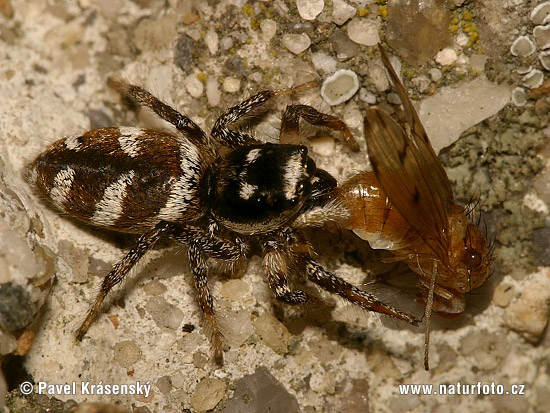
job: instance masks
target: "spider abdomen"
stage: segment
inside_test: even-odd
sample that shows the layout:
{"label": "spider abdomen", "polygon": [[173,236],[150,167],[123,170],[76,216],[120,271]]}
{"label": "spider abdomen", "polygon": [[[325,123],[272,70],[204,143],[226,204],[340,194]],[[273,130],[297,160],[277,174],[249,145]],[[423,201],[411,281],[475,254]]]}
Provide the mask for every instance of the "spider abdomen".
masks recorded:
{"label": "spider abdomen", "polygon": [[177,222],[193,220],[199,213],[199,185],[206,163],[199,149],[184,137],[176,137],[161,131],[132,128],[111,127],[89,131],[79,136],[70,137],[56,141],[32,163],[30,174],[39,192],[59,209],[76,218],[95,226],[126,232],[140,232],[155,225],[160,221]]}

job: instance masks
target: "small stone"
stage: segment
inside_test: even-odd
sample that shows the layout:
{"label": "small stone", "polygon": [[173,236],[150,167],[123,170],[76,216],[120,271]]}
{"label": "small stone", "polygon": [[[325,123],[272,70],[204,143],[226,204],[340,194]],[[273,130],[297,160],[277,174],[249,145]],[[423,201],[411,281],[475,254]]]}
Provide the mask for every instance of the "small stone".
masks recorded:
{"label": "small stone", "polygon": [[289,352],[288,347],[291,336],[286,327],[273,316],[269,314],[263,314],[254,321],[254,325],[255,333],[264,344],[280,354],[285,354]]}
{"label": "small stone", "polygon": [[267,42],[271,40],[274,36],[276,34],[277,28],[277,22],[271,19],[264,19],[260,24],[260,28],[262,32],[262,36],[265,41]]}
{"label": "small stone", "polygon": [[156,325],[160,328],[168,328],[174,330],[178,328],[182,322],[184,315],[182,311],[174,305],[170,304],[162,297],[150,297],[145,305],[146,311],[151,315]]}
{"label": "small stone", "polygon": [[530,89],[533,89],[538,87],[541,86],[544,80],[544,76],[543,72],[537,69],[533,69],[522,78],[522,85]]}
{"label": "small stone", "polygon": [[378,62],[374,62],[369,65],[369,69],[368,73],[369,77],[372,81],[376,89],[380,92],[384,92],[390,87],[390,83],[388,79],[387,73],[384,67]]}
{"label": "small stone", "polygon": [[333,155],[335,150],[335,142],[333,138],[329,136],[322,137],[310,140],[311,149],[315,153],[319,155],[327,157]]}
{"label": "small stone", "polygon": [[115,344],[114,349],[114,360],[121,366],[125,368],[129,368],[141,359],[141,352],[138,346],[135,342],[131,341],[123,341]]}
{"label": "small stone", "polygon": [[172,386],[171,381],[169,376],[162,376],[157,380],[156,385],[160,392],[165,395],[169,395],[171,390],[172,390]]}
{"label": "small stone", "polygon": [[544,50],[545,49],[550,48],[550,24],[548,24],[544,26],[536,26],[533,31],[533,35],[537,44],[540,48]]}
{"label": "small stone", "polygon": [[219,88],[219,83],[217,77],[209,77],[206,82],[206,95],[208,102],[210,106],[218,106],[220,102],[221,98],[221,92]]}
{"label": "small stone", "polygon": [[335,31],[329,38],[332,47],[335,53],[338,60],[343,61],[347,60],[355,56],[359,53],[359,46],[354,42],[349,39],[350,38],[340,31]]}
{"label": "small stone", "polygon": [[205,412],[214,408],[221,401],[225,394],[227,386],[225,382],[219,379],[213,378],[204,378],[198,383],[192,396],[191,397],[191,405],[193,409],[199,412]]}
{"label": "small stone", "polygon": [[16,350],[17,348],[17,340],[10,334],[0,331],[0,356],[7,355],[5,354],[10,354]]}
{"label": "small stone", "polygon": [[377,45],[380,41],[378,30],[378,24],[376,20],[361,18],[355,18],[347,25],[347,33],[349,38],[356,43],[367,46],[373,46]]}
{"label": "small stone", "polygon": [[478,330],[471,333],[462,338],[460,346],[460,352],[467,356],[472,356],[475,360],[476,369],[484,370],[490,370],[500,365],[508,353],[508,346],[507,341],[502,333],[491,333],[487,331]]}
{"label": "small stone", "polygon": [[312,53],[311,57],[312,63],[315,69],[319,71],[320,70],[326,73],[332,73],[336,71],[337,61],[333,57],[321,52],[315,52],[317,53]]}
{"label": "small stone", "polygon": [[427,91],[430,84],[430,80],[425,76],[419,76],[415,77],[411,80],[419,92],[423,93],[423,92]]}
{"label": "small stone", "polygon": [[338,105],[352,98],[359,88],[359,81],[357,75],[353,71],[345,69],[340,69],[326,79],[321,88],[321,95],[326,102],[330,105]]}
{"label": "small stone", "polygon": [[517,107],[523,107],[527,102],[527,97],[525,89],[521,87],[516,87],[512,92],[512,96],[511,94],[513,104]]}
{"label": "small stone", "polygon": [[221,413],[252,412],[277,412],[296,413],[300,412],[300,408],[295,396],[285,389],[285,387],[264,367],[258,367],[254,374],[243,377],[237,381],[233,396],[227,403],[226,407],[219,412]]}
{"label": "small stone", "polygon": [[356,8],[350,5],[344,0],[333,0],[333,10],[331,18],[332,22],[338,25],[342,25],[355,16],[357,12]]}
{"label": "small stone", "polygon": [[437,53],[437,54],[435,58],[436,62],[440,64],[442,66],[448,66],[455,62],[457,59],[457,55],[455,51],[450,48],[446,48]]}
{"label": "small stone", "polygon": [[359,95],[359,99],[364,102],[370,105],[374,105],[376,102],[376,95],[370,92],[365,88],[360,88]]}
{"label": "small stone", "polygon": [[140,21],[135,29],[133,39],[137,48],[142,51],[153,51],[163,49],[169,47],[172,42],[177,35],[177,16],[174,14],[170,14],[159,18],[158,19],[146,18]]}
{"label": "small stone", "polygon": [[429,72],[430,76],[434,82],[438,82],[442,77],[442,71],[436,68],[433,68],[429,70]]}
{"label": "small stone", "polygon": [[215,30],[209,29],[206,33],[204,37],[204,40],[208,48],[211,55],[215,55],[217,53],[219,45],[219,39],[218,35]]}
{"label": "small stone", "polygon": [[535,7],[532,11],[530,17],[531,21],[536,25],[539,25],[544,23],[546,18],[550,15],[550,1],[546,1],[546,2],[540,4]]}
{"label": "small stone", "polygon": [[220,44],[223,50],[227,50],[233,47],[234,45],[234,41],[232,37],[228,36],[225,36],[221,39]]}
{"label": "small stone", "polygon": [[530,55],[536,51],[536,47],[534,43],[529,37],[525,36],[519,36],[513,43],[510,49],[511,54],[514,56],[518,56],[525,57]]}
{"label": "small stone", "polygon": [[550,317],[550,270],[544,269],[533,275],[530,279],[524,286],[519,297],[513,300],[506,309],[504,317],[504,321],[507,326],[520,334],[529,341],[534,343],[538,341],[545,329]]}
{"label": "small stone", "polygon": [[456,43],[460,46],[462,47],[466,46],[469,40],[469,38],[466,34],[461,32],[462,33],[459,33],[456,39]]}
{"label": "small stone", "polygon": [[541,63],[541,64],[545,70],[550,71],[550,51],[544,51],[546,52],[541,52],[539,55],[539,59]]}
{"label": "small stone", "polygon": [[6,330],[4,331],[13,332],[25,328],[32,320],[34,313],[32,299],[28,292],[21,286],[10,282],[6,284],[0,285],[0,328]]}
{"label": "small stone", "polygon": [[237,348],[243,345],[254,332],[254,328],[251,319],[250,312],[243,310],[239,310],[237,311],[230,311],[224,318],[224,323],[226,326],[224,329],[224,342],[232,348]]}
{"label": "small stone", "polygon": [[391,104],[395,105],[399,105],[402,103],[400,98],[398,94],[392,92],[387,95],[387,101]]}
{"label": "small stone", "polygon": [[202,82],[198,79],[196,74],[192,74],[188,76],[184,79],[184,84],[188,92],[192,97],[197,98],[201,96],[204,90],[204,86]]}
{"label": "small stone", "polygon": [[507,283],[500,283],[495,289],[493,296],[493,302],[500,307],[507,307],[514,295],[515,290],[513,286]]}
{"label": "small stone", "polygon": [[220,294],[227,299],[231,301],[236,302],[240,301],[247,295],[251,295],[251,288],[249,284],[240,279],[233,279],[223,283],[220,289]]}
{"label": "small stone", "polygon": [[305,20],[313,20],[323,11],[324,7],[324,0],[296,0],[296,5],[299,13],[301,17]]}
{"label": "small stone", "polygon": [[154,296],[158,296],[163,294],[166,290],[166,286],[159,281],[157,280],[152,280],[143,286],[143,289],[147,295]]}
{"label": "small stone", "polygon": [[490,58],[486,55],[482,54],[473,54],[470,58],[470,66],[473,71],[480,72],[484,71],[485,67],[486,64],[489,59]]}
{"label": "small stone", "polygon": [[299,34],[287,34],[283,35],[282,40],[282,44],[291,52],[295,54],[299,54],[308,49],[311,44],[311,41],[308,35],[304,33]]}
{"label": "small stone", "polygon": [[240,88],[240,79],[235,78],[230,76],[229,76],[224,79],[223,86],[224,91],[228,92],[229,93],[236,93]]}
{"label": "small stone", "polygon": [[421,1],[399,0],[388,1],[388,10],[386,36],[386,40],[391,48],[407,63],[414,66],[422,65],[430,59],[440,50],[450,45],[452,40],[449,28],[451,21],[451,14],[448,0],[425,0]]}

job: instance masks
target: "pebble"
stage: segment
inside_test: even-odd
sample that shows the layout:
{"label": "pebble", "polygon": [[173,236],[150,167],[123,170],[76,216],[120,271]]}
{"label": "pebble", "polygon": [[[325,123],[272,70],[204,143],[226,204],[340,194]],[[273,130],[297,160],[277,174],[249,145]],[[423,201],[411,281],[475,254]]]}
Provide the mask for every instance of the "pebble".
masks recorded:
{"label": "pebble", "polygon": [[172,389],[172,386],[171,381],[169,376],[163,376],[156,380],[156,386],[162,394],[166,395],[170,395],[169,394]]}
{"label": "pebble", "polygon": [[204,86],[202,82],[197,78],[197,74],[193,73],[185,78],[184,83],[185,86],[188,92],[192,97],[196,98],[200,97],[203,93],[204,89]]}
{"label": "pebble", "polygon": [[500,283],[495,289],[493,296],[493,302],[500,307],[507,307],[514,296],[515,290],[513,286],[507,283]]}
{"label": "pebble", "polygon": [[223,50],[227,50],[233,47],[234,45],[234,41],[232,37],[228,36],[224,36],[221,40],[220,43],[221,47]]}
{"label": "pebble", "polygon": [[169,47],[172,42],[177,36],[177,16],[174,14],[170,14],[156,19],[146,18],[140,21],[134,31],[133,39],[136,46],[140,51],[155,51]]}
{"label": "pebble", "polygon": [[442,71],[436,68],[431,68],[428,73],[430,74],[430,76],[434,82],[438,82],[442,77]]}
{"label": "pebble", "polygon": [[350,5],[344,0],[333,0],[333,10],[331,18],[332,22],[338,25],[342,25],[355,16],[357,12],[356,8]]}
{"label": "pebble", "polygon": [[375,87],[379,92],[383,92],[387,90],[390,86],[390,85],[385,68],[378,62],[373,62],[369,67],[369,77],[372,81]]}
{"label": "pebble", "polygon": [[254,328],[249,311],[243,310],[239,310],[235,311],[230,311],[225,315],[224,313],[224,343],[233,348],[237,348],[243,345],[254,332]]}
{"label": "pebble", "polygon": [[240,79],[235,78],[230,76],[229,76],[224,79],[223,86],[224,91],[230,93],[236,93],[240,88]]}
{"label": "pebble", "polygon": [[462,338],[460,346],[460,352],[466,356],[473,356],[475,360],[475,367],[481,370],[490,370],[495,368],[501,364],[508,351],[508,343],[505,337],[502,333],[495,333],[479,330],[471,333]]}
{"label": "pebble", "polygon": [[335,31],[329,38],[330,43],[333,50],[338,60],[343,61],[347,60],[359,54],[359,46],[355,43],[349,39],[350,38],[340,31]]}
{"label": "pebble", "polygon": [[233,395],[231,399],[227,401],[226,406],[220,413],[252,412],[276,412],[299,413],[300,409],[299,405],[295,396],[286,389],[269,371],[266,367],[258,367],[254,374],[248,375],[243,377],[237,381]]}
{"label": "pebble", "polygon": [[254,327],[256,335],[258,336],[261,342],[279,354],[286,354],[289,350],[288,348],[291,335],[285,326],[273,316],[269,314],[263,314],[254,321]]}
{"label": "pebble", "polygon": [[481,72],[485,70],[485,66],[489,58],[487,55],[481,54],[473,54],[470,58],[470,65],[471,69],[477,72]]}
{"label": "pebble", "polygon": [[260,24],[260,28],[262,32],[262,36],[265,41],[267,42],[271,40],[274,36],[276,34],[277,28],[277,22],[271,19],[264,19]]}
{"label": "pebble", "polygon": [[340,69],[326,79],[321,88],[321,95],[326,102],[330,105],[337,105],[345,102],[355,95],[359,88],[359,81],[355,72],[347,69]]}
{"label": "pebble", "polygon": [[249,284],[240,279],[233,279],[227,281],[223,283],[220,289],[220,294],[225,298],[233,302],[237,302],[242,300],[246,296],[251,294],[251,288]]}
{"label": "pebble", "polygon": [[418,76],[416,77],[415,77],[411,80],[419,92],[423,92],[427,91],[430,84],[430,80],[425,76]]}
{"label": "pebble", "polygon": [[537,69],[533,69],[522,78],[522,85],[530,89],[533,89],[538,87],[541,86],[544,80],[544,76],[543,72]]}
{"label": "pebble", "polygon": [[287,34],[283,35],[282,40],[282,44],[291,52],[295,54],[299,54],[308,49],[311,44],[311,41],[308,35],[304,33],[298,34]]}
{"label": "pebble", "polygon": [[208,48],[211,55],[215,55],[217,53],[219,46],[219,39],[218,34],[213,30],[211,29],[206,32],[204,39],[205,43]]}
{"label": "pebble", "polygon": [[506,309],[504,316],[504,323],[511,329],[519,333],[528,341],[535,343],[539,340],[547,325],[550,317],[550,270],[544,269],[539,272],[534,274],[524,286],[519,297],[513,300]]}
{"label": "pebble", "polygon": [[356,43],[367,46],[373,46],[377,45],[380,41],[378,30],[378,24],[376,20],[360,18],[355,18],[347,25],[347,33],[349,38]]}
{"label": "pebble", "polygon": [[208,102],[210,106],[218,106],[220,102],[221,98],[221,92],[220,92],[218,79],[215,77],[209,77],[206,82],[206,95]]}
{"label": "pebble", "polygon": [[32,321],[34,314],[32,299],[28,292],[21,285],[10,282],[0,286],[0,328],[9,332],[14,332],[23,329]]}
{"label": "pebble", "polygon": [[360,88],[359,95],[359,99],[364,102],[368,104],[373,105],[376,103],[376,95],[372,93],[365,88]]}
{"label": "pebble", "polygon": [[311,57],[312,63],[316,71],[322,71],[326,73],[332,73],[336,71],[337,61],[333,57],[321,52],[315,52],[317,53],[312,53]]}
{"label": "pebble", "polygon": [[131,368],[135,363],[141,359],[141,352],[137,344],[133,341],[123,341],[115,344],[114,349],[114,360],[121,366],[125,368]]}
{"label": "pebble", "polygon": [[539,25],[545,22],[545,20],[549,15],[550,17],[550,1],[546,1],[546,2],[540,4],[535,7],[532,11],[530,17],[531,21],[536,25]]}
{"label": "pebble", "polygon": [[204,378],[198,383],[192,396],[191,397],[191,405],[193,409],[199,412],[205,412],[214,408],[223,398],[226,392],[227,386],[225,382],[219,379],[213,378]]}
{"label": "pebble", "polygon": [[550,48],[550,24],[548,24],[544,26],[536,26],[533,31],[533,35],[537,44],[540,48],[544,50],[545,49]]}
{"label": "pebble", "polygon": [[400,97],[399,99],[399,94],[391,92],[393,93],[388,93],[387,97],[387,101],[391,104],[395,105],[399,105],[402,103]]}
{"label": "pebble", "polygon": [[523,57],[528,56],[535,52],[536,48],[535,43],[527,36],[519,36],[512,44],[510,51],[513,56],[519,56]]}
{"label": "pebble", "polygon": [[143,286],[143,288],[144,292],[148,295],[153,296],[158,296],[163,294],[167,289],[167,287],[159,281],[157,280],[152,280]]}
{"label": "pebble", "polygon": [[323,11],[324,7],[324,0],[296,0],[296,5],[299,13],[301,17],[305,20],[313,20]]}
{"label": "pebble", "polygon": [[335,141],[332,137],[328,136],[324,136],[322,137],[310,140],[311,149],[315,153],[319,155],[327,157],[333,155],[335,150]]}
{"label": "pebble", "polygon": [[517,107],[523,107],[527,102],[527,97],[525,89],[521,87],[516,87],[512,92],[512,100],[513,104]]}
{"label": "pebble", "polygon": [[456,51],[450,48],[446,48],[438,52],[435,58],[436,62],[440,64],[442,66],[446,66],[450,65],[456,61],[457,60],[457,56]]}
{"label": "pebble", "polygon": [[174,330],[178,328],[183,321],[184,315],[182,311],[177,307],[169,303],[162,297],[155,296],[148,299],[145,308],[159,328],[168,328]]}

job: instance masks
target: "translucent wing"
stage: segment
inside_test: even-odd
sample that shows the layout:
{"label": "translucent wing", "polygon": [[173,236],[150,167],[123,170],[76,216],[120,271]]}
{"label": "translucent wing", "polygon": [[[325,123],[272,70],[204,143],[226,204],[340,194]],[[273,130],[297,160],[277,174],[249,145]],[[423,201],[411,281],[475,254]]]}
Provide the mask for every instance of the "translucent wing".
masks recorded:
{"label": "translucent wing", "polygon": [[406,131],[385,112],[375,108],[368,111],[364,121],[368,152],[377,179],[382,189],[399,212],[440,258],[446,257],[449,243],[447,236],[448,232],[447,212],[454,201],[450,184],[445,172],[433,150],[422,125],[414,108],[383,50],[381,49],[382,59],[396,87],[405,109],[407,116],[408,126]]}

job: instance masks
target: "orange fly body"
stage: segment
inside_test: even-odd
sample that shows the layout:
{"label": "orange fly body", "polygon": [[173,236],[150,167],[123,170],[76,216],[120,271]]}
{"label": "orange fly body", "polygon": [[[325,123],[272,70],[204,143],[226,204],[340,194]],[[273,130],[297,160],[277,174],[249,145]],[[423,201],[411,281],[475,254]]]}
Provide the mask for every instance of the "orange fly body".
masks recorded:
{"label": "orange fly body", "polygon": [[482,285],[488,277],[492,258],[492,247],[483,231],[470,218],[464,208],[456,204],[449,180],[429,141],[425,130],[413,106],[383,49],[379,46],[382,60],[402,102],[406,116],[406,124],[402,127],[387,113],[377,108],[370,108],[364,118],[364,130],[373,171],[358,173],[337,189],[336,196],[350,211],[350,216],[342,225],[370,243],[371,248],[390,250],[394,256],[390,261],[404,261],[418,276],[420,289],[425,302],[426,329],[424,366],[429,369],[428,356],[431,310],[444,314],[461,314],[465,308],[465,294]]}

